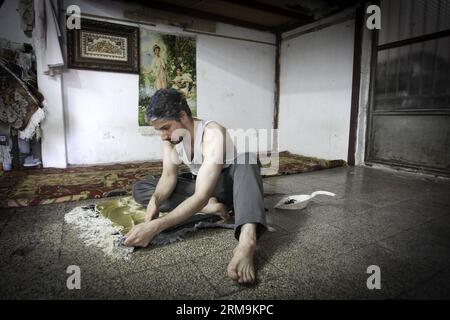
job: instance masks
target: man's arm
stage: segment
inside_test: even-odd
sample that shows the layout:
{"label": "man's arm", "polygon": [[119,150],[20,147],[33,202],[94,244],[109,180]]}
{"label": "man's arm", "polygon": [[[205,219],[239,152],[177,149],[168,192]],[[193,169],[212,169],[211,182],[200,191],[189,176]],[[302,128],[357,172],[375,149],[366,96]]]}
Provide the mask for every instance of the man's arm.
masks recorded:
{"label": "man's arm", "polygon": [[147,206],[146,221],[148,221],[158,217],[159,213],[159,208],[163,202],[169,198],[175,188],[177,181],[177,159],[173,159],[172,157],[175,156],[173,146],[167,141],[163,141],[163,169],[162,174],[157,184],[154,192]]}
{"label": "man's arm", "polygon": [[223,149],[225,133],[223,129],[217,126],[206,127],[203,136],[203,162],[199,170],[196,181],[195,191],[193,195],[184,201],[172,211],[168,214],[155,221],[159,233],[166,229],[183,222],[202,209],[207,204],[219,178],[223,165]]}
{"label": "man's arm", "polygon": [[203,162],[198,174],[196,182],[196,188],[194,194],[183,202],[172,211],[163,217],[149,221],[137,225],[126,235],[127,239],[123,243],[128,246],[139,246],[146,247],[155,236],[165,230],[186,220],[194,214],[202,209],[207,203],[212,193],[220,175],[223,164],[223,154],[224,130],[211,128],[211,130],[205,128],[203,143],[203,151],[204,157]]}

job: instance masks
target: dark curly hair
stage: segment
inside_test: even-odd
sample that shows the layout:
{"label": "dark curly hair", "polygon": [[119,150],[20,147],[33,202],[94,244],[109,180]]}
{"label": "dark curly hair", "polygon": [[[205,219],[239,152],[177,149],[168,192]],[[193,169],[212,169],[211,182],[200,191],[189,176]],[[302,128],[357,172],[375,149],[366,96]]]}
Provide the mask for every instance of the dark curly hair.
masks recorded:
{"label": "dark curly hair", "polygon": [[192,118],[192,113],[183,94],[175,89],[171,88],[169,89],[161,89],[155,92],[155,93],[151,98],[146,111],[146,121],[151,122],[159,119],[174,120],[180,121],[180,117],[179,113],[184,110],[188,116]]}

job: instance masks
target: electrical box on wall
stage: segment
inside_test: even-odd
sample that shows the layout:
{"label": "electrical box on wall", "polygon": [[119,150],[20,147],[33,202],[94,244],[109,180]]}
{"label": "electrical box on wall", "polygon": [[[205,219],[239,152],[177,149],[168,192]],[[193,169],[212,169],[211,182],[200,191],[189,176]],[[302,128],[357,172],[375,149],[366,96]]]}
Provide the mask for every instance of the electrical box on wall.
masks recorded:
{"label": "electrical box on wall", "polygon": [[0,145],[7,145],[9,144],[8,137],[5,135],[0,135]]}

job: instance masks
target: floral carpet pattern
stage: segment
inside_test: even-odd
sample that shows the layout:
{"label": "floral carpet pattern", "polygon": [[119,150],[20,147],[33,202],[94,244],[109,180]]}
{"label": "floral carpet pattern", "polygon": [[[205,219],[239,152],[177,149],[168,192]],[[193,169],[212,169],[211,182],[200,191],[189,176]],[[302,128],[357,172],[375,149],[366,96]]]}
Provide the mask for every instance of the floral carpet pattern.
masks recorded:
{"label": "floral carpet pattern", "polygon": [[[162,165],[160,161],[131,164],[122,164],[82,167],[75,167],[64,169],[45,168],[41,169],[30,169],[5,172],[0,176],[0,208],[33,206],[47,204],[98,198],[103,198],[118,195],[130,195],[133,184],[149,175],[161,175]],[[281,152],[279,160],[280,165],[278,175],[307,172],[347,165],[344,160],[326,160],[300,156],[286,152]],[[187,166],[181,166],[180,172],[188,172]]]}

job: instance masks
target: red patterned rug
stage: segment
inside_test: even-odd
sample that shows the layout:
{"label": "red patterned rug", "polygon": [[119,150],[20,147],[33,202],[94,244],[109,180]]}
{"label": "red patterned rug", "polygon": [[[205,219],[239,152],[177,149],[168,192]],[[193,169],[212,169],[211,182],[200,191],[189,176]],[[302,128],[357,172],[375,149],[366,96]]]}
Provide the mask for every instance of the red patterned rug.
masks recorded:
{"label": "red patterned rug", "polygon": [[[30,169],[5,172],[0,176],[0,208],[32,206],[105,197],[117,195],[129,195],[133,184],[149,175],[160,175],[162,168],[161,162],[147,162],[143,163],[107,165],[101,166],[77,167],[62,169],[47,168],[43,169]],[[347,165],[344,160],[325,160],[296,155],[281,151],[279,161],[280,165],[277,175],[300,173]],[[182,165],[181,172],[188,170]]]}

